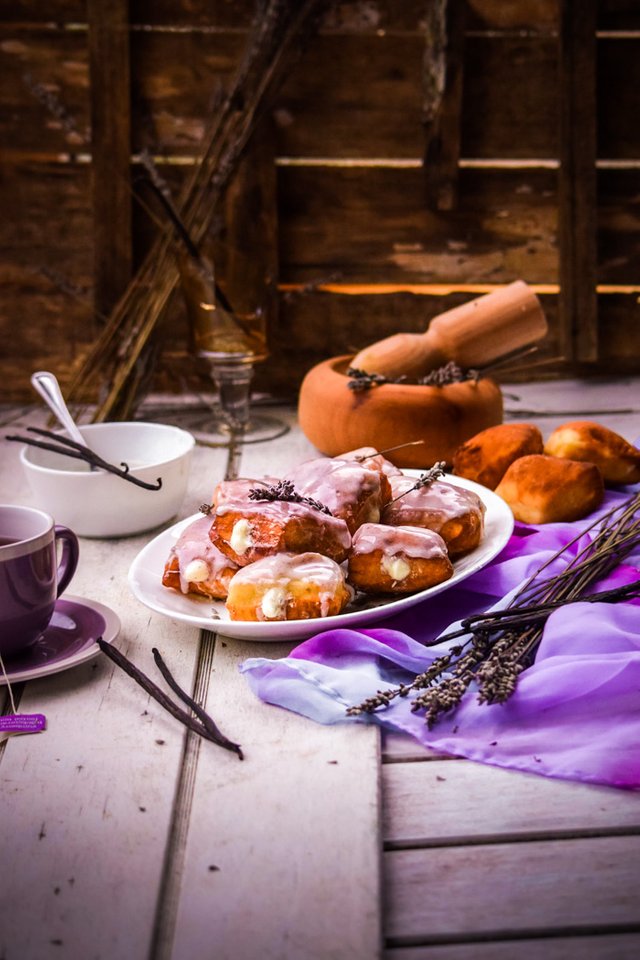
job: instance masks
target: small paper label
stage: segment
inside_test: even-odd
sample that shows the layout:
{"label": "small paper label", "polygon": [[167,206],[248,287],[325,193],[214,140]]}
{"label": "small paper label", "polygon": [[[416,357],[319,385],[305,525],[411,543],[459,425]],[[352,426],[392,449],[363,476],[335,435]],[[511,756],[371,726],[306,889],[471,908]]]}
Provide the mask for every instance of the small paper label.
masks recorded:
{"label": "small paper label", "polygon": [[34,714],[26,715],[15,714],[11,715],[0,716],[0,733],[31,733],[38,732],[46,728],[46,717],[42,714]]}

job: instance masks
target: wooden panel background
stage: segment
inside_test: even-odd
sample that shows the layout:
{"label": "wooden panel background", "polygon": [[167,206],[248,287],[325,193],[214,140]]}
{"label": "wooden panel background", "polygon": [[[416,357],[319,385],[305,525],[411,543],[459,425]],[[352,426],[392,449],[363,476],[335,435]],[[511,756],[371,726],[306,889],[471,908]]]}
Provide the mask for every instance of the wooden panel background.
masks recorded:
{"label": "wooden panel background", "polygon": [[[280,90],[270,112],[275,133],[278,245],[278,304],[270,326],[271,358],[259,369],[258,386],[279,396],[293,396],[308,366],[331,355],[350,352],[394,331],[423,329],[435,313],[521,276],[541,293],[552,328],[541,357],[565,359],[530,370],[529,376],[640,371],[640,284],[637,267],[640,232],[640,131],[634,117],[640,74],[640,10],[632,0],[588,0],[596,27],[593,43],[571,48],[570,0],[450,0],[464,8],[460,114],[449,118],[460,131],[454,208],[438,210],[429,200],[423,159],[426,143],[423,115],[424,19],[430,0],[337,2]],[[147,149],[176,194],[198,155],[206,125],[242,54],[255,8],[254,3],[194,0],[105,4],[75,0],[19,0],[0,9],[0,255],[1,397],[8,400],[32,400],[27,374],[39,367],[55,368],[65,385],[106,316],[158,229],[138,188],[132,189],[140,150]],[[193,375],[180,296],[174,297],[158,334],[163,347],[154,385],[174,389]],[[91,127],[102,145],[117,142],[116,134],[95,129],[105,110],[130,120],[130,179],[91,143]],[[581,178],[561,188],[560,172],[572,151],[592,142],[596,169],[593,209]],[[594,114],[579,117],[579,97],[572,95],[565,72],[577,57],[585,76],[595,75]],[[114,57],[112,42],[120,55],[129,51],[130,97],[105,86],[99,57]],[[118,32],[113,6],[128,10],[128,36]],[[219,244],[232,228],[221,211],[215,223]],[[590,312],[591,276],[597,287]],[[581,156],[582,170],[590,171],[589,157]],[[580,278],[590,286],[581,299]]]}

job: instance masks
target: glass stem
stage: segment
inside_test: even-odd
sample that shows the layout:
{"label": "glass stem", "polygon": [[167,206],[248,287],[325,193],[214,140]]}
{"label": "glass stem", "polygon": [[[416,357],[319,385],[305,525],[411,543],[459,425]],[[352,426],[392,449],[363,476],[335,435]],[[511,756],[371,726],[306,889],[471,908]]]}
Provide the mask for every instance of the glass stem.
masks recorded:
{"label": "glass stem", "polygon": [[248,426],[250,418],[250,389],[254,371],[251,363],[238,364],[213,362],[211,368],[211,374],[219,392],[219,401],[223,416],[230,429],[237,432],[243,432]]}

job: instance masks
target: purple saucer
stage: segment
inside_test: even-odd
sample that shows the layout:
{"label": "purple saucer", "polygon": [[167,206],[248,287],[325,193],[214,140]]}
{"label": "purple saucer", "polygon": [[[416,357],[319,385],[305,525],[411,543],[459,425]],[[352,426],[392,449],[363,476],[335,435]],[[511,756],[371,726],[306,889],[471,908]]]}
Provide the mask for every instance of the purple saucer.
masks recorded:
{"label": "purple saucer", "polygon": [[[53,617],[47,629],[39,639],[21,655],[5,661],[6,673],[11,683],[35,678],[63,671],[91,659],[99,654],[100,650],[96,642],[97,638],[101,637],[110,642],[117,637],[120,629],[120,620],[111,609],[96,601],[66,595],[56,601]],[[7,684],[5,678],[0,671],[0,686]]]}

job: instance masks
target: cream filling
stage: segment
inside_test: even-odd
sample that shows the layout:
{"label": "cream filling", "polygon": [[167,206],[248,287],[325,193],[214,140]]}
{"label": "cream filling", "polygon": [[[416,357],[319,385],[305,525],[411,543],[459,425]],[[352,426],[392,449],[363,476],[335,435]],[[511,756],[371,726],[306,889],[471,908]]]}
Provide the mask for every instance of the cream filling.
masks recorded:
{"label": "cream filling", "polygon": [[268,589],[263,596],[261,604],[263,615],[268,619],[285,619],[287,594],[285,588],[279,586],[275,586]]}
{"label": "cream filling", "polygon": [[234,524],[229,543],[234,552],[240,556],[244,554],[253,544],[250,521],[243,517]]}
{"label": "cream filling", "polygon": [[393,556],[388,558],[383,558],[381,565],[383,570],[395,581],[400,581],[406,578],[410,572],[410,565],[405,559],[399,556]]}
{"label": "cream filling", "polygon": [[183,578],[188,583],[198,583],[206,581],[209,578],[210,572],[208,564],[202,559],[194,559],[188,563],[182,574]]}

